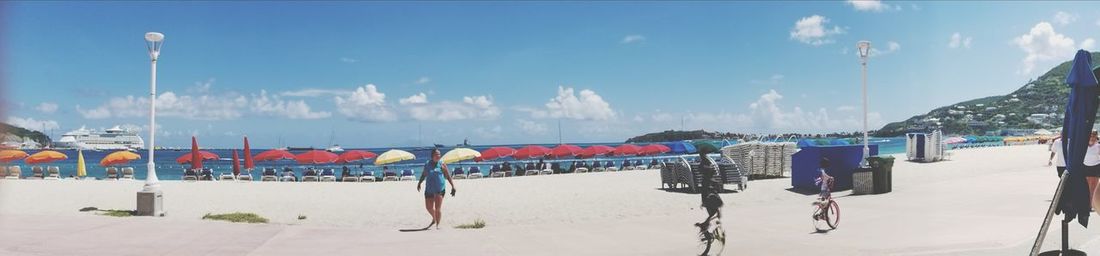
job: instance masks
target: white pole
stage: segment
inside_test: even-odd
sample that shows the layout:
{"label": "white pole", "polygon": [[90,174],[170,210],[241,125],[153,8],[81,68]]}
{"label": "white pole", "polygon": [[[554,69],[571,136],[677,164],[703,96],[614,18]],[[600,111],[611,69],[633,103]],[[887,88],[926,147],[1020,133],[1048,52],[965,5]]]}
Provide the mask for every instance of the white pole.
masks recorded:
{"label": "white pole", "polygon": [[869,147],[868,132],[868,111],[867,88],[867,62],[865,56],[862,60],[862,77],[863,117],[863,157],[861,161],[861,166],[864,167],[868,166],[867,158],[870,157]]}
{"label": "white pole", "polygon": [[154,158],[155,148],[155,131],[156,89],[157,56],[160,52],[153,55],[151,63],[151,82],[150,105],[150,118],[149,141],[148,154],[147,175],[143,189],[143,190],[149,192],[160,191],[159,180],[156,174]]}

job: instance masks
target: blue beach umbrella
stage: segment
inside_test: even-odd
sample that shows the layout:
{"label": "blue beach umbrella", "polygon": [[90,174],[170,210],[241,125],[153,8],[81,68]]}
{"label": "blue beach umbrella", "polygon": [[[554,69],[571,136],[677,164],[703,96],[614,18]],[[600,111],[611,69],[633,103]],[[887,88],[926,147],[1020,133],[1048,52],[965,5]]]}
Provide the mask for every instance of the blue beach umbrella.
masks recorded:
{"label": "blue beach umbrella", "polygon": [[1057,210],[1065,214],[1063,219],[1068,222],[1076,217],[1081,225],[1087,227],[1090,208],[1089,194],[1085,177],[1083,159],[1086,153],[1089,134],[1094,124],[1098,106],[1097,96],[1098,84],[1092,66],[1090,53],[1079,49],[1074,59],[1073,65],[1066,78],[1066,82],[1071,88],[1066,109],[1062,133],[1064,137],[1063,150],[1066,163],[1068,177],[1065,181],[1062,195],[1058,203]]}
{"label": "blue beach umbrella", "polygon": [[694,145],[685,141],[680,141],[676,142],[667,143],[664,145],[668,146],[671,150],[670,152],[674,154],[688,154],[695,153],[696,149]]}

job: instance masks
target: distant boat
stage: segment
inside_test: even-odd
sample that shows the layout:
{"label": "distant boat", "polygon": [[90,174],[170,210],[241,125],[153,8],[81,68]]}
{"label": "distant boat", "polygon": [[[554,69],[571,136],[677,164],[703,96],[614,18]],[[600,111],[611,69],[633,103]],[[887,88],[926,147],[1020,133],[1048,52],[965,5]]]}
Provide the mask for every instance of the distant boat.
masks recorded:
{"label": "distant boat", "polygon": [[315,150],[315,148],[311,147],[286,147],[286,150],[289,151],[308,151]]}
{"label": "distant boat", "polygon": [[435,144],[433,145],[437,148],[441,148],[445,147],[444,145],[440,144]]}
{"label": "distant boat", "polygon": [[99,151],[104,150],[136,150],[143,149],[144,145],[143,139],[135,132],[127,130],[121,129],[119,125],[100,132],[82,127],[80,129],[68,132],[62,135],[61,139],[54,143],[55,148],[69,148]]}
{"label": "distant boat", "polygon": [[326,149],[326,151],[334,153],[344,152],[345,150],[338,145],[336,145],[334,144],[333,146]]}
{"label": "distant boat", "polygon": [[464,140],[462,144],[456,144],[456,147],[469,147],[470,145],[468,141],[468,138],[464,139]]}

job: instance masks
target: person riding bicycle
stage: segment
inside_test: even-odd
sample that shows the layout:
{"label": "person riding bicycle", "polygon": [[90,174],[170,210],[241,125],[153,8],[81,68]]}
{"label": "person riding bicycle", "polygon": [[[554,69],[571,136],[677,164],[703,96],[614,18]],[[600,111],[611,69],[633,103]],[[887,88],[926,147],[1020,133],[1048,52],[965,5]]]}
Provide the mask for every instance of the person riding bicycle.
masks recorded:
{"label": "person riding bicycle", "polygon": [[[701,238],[704,242],[705,248],[701,255],[709,255],[712,244],[716,239],[723,246],[725,242],[725,237],[724,233],[715,234],[711,232],[711,219],[717,219],[716,224],[720,225],[721,214],[720,210],[724,204],[719,194],[723,188],[720,178],[718,174],[719,169],[717,163],[707,155],[718,152],[718,149],[710,143],[702,142],[698,142],[694,145],[699,155],[699,167],[697,171],[702,177],[700,187],[702,207],[707,210],[708,215],[704,221],[694,225],[700,229]],[[717,252],[721,252],[720,248]]]}
{"label": "person riding bicycle", "polygon": [[829,168],[829,159],[824,157],[819,161],[820,169],[819,167],[820,177],[815,180],[815,184],[818,184],[820,187],[820,199],[824,200],[829,197],[830,186],[833,182],[834,178],[826,173],[825,168]]}

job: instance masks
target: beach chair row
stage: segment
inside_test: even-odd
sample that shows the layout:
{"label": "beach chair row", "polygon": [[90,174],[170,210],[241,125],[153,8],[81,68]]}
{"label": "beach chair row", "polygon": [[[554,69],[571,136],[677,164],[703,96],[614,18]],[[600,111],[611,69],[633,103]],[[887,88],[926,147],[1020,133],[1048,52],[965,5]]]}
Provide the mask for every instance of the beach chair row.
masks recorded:
{"label": "beach chair row", "polygon": [[12,180],[13,179],[24,179],[22,178],[31,179],[54,180],[60,179],[60,168],[57,166],[50,166],[46,167],[40,166],[31,166],[31,176],[24,176],[21,166],[0,166],[0,178]]}
{"label": "beach chair row", "polygon": [[[684,188],[694,192],[702,185],[702,174],[695,170],[700,170],[700,163],[699,159],[689,159],[683,157],[664,165],[660,170],[661,183],[663,188],[675,189]],[[727,184],[736,185],[739,192],[747,189],[750,175],[745,168],[741,168],[736,162],[727,157],[719,156],[717,164],[719,178],[723,184]]]}

